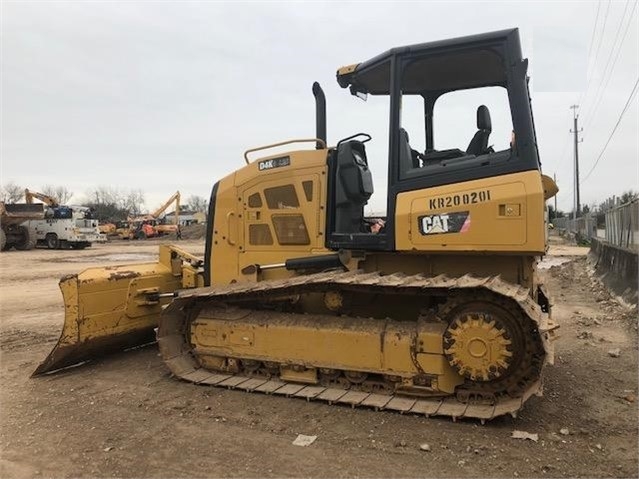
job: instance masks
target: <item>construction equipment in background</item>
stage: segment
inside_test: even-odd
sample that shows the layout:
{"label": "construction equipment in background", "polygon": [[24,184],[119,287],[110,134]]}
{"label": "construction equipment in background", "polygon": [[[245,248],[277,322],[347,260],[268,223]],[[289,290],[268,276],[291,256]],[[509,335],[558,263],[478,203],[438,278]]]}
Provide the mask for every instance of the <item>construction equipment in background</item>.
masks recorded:
{"label": "construction equipment in background", "polygon": [[106,235],[100,233],[98,220],[94,218],[90,208],[82,206],[71,206],[61,205],[57,199],[45,194],[25,189],[26,204],[34,204],[34,199],[38,199],[46,205],[44,219],[30,220],[27,225],[34,232],[36,244],[52,249],[85,249],[95,243],[106,242]]}
{"label": "construction equipment in background", "polygon": [[116,231],[117,227],[116,224],[112,223],[108,222],[110,223],[103,223],[99,224],[99,232],[108,236],[117,235]]}
{"label": "construction equipment in background", "polygon": [[28,228],[28,220],[38,220],[44,218],[44,205],[40,204],[6,204],[0,201],[0,251],[4,251],[13,248],[17,250],[31,250],[35,245],[36,240],[34,233]]}
{"label": "construction equipment in background", "polygon": [[119,238],[124,240],[143,239],[153,238],[159,236],[155,226],[155,221],[151,219],[146,219],[148,215],[146,216],[133,218],[129,217],[127,221],[121,221],[117,223],[115,233]]}
{"label": "construction equipment in background", "polygon": [[160,236],[156,228],[154,220],[144,220],[140,221],[137,221],[133,223],[135,226],[135,230],[133,234],[135,239],[146,239],[155,237]]}
{"label": "construction equipment in background", "polygon": [[34,204],[34,199],[37,199],[41,201],[49,207],[54,208],[60,206],[59,200],[51,196],[41,193],[28,190],[30,189],[25,189],[25,200],[27,204]]}
{"label": "construction equipment in background", "polygon": [[[117,226],[116,233],[122,239],[145,239],[159,237],[172,233],[177,233],[179,222],[180,200],[180,192],[176,191],[165,203],[152,213],[135,217],[129,217],[126,222],[120,222]],[[162,215],[174,202],[175,204],[174,216],[172,224],[166,224]]]}
{"label": "construction equipment in background", "polygon": [[126,240],[134,239],[136,235],[134,235],[136,228],[131,221],[127,220],[128,221],[119,221],[115,223],[115,234],[119,239]]}
{"label": "construction equipment in background", "polygon": [[[245,151],[246,165],[214,184],[211,197],[204,260],[173,246],[161,245],[158,263],[92,268],[60,280],[66,315],[59,343],[33,374],[37,375],[150,340],[156,327],[161,356],[172,373],[183,381],[421,414],[486,419],[517,412],[532,394],[541,394],[542,368],[553,359],[551,303],[537,273],[537,263],[546,251],[545,201],[558,192],[555,183],[541,172],[528,87],[527,60],[523,59],[517,29],[392,49],[365,62],[338,69],[336,80],[354,96],[384,96],[389,107],[387,210],[384,227],[373,233],[363,211],[374,190],[366,147],[372,136],[362,133],[352,135],[327,148],[325,96],[319,84],[312,85],[316,101],[316,137],[273,144]],[[488,143],[492,128],[487,107],[477,107],[477,129],[472,138],[458,138],[459,148],[435,149],[434,124],[448,117],[433,114],[435,103],[450,93],[484,88],[498,88],[513,124],[504,131],[506,146],[496,152]],[[424,150],[418,152],[409,142],[402,103],[420,102]],[[276,146],[309,141],[317,148],[248,158]],[[436,131],[456,132],[473,118],[459,118],[458,107]]]}
{"label": "construction equipment in background", "polygon": [[[155,229],[158,236],[162,236],[166,234],[177,233],[179,224],[180,204],[180,192],[176,191],[162,206],[155,211],[150,215],[156,220]],[[173,222],[170,224],[165,223],[165,217],[161,218],[162,214],[175,202],[175,206],[173,218]]]}

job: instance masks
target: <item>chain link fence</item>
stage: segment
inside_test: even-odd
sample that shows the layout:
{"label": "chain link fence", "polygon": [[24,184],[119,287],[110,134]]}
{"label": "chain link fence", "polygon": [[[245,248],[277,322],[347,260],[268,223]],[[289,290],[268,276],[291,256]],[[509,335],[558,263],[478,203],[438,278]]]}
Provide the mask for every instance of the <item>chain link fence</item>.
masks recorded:
{"label": "chain link fence", "polygon": [[604,225],[597,225],[597,215],[588,213],[581,217],[573,219],[569,217],[555,218],[552,222],[554,227],[562,234],[573,236],[578,242],[588,241],[592,238],[598,238],[616,246],[632,249],[639,250],[639,200],[635,199],[625,204],[610,206],[604,211]]}
{"label": "chain link fence", "polygon": [[639,249],[639,200],[634,200],[628,203],[611,208],[605,212],[605,240],[609,243],[618,246],[634,249]]}

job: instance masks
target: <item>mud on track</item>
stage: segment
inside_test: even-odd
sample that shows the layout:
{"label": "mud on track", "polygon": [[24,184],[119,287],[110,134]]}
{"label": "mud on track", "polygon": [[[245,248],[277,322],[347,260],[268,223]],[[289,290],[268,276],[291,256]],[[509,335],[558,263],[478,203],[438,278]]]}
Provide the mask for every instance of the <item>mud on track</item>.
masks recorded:
{"label": "mud on track", "polygon": [[[390,412],[376,412],[281,397],[249,394],[239,391],[196,386],[171,379],[154,346],[127,352],[45,378],[29,379],[29,375],[55,343],[63,320],[63,305],[56,278],[92,266],[147,260],[157,253],[157,241],[140,242],[115,242],[82,251],[37,251],[0,253],[0,477],[267,477],[298,476],[321,477],[514,477],[566,477],[570,476],[635,477],[639,474],[637,462],[637,315],[618,304],[587,273],[584,249],[560,247],[551,250],[571,260],[542,271],[555,300],[554,315],[561,325],[555,366],[546,369],[545,396],[531,399],[517,418],[504,417],[481,426],[480,422],[406,416]],[[319,436],[315,443],[305,449],[290,444],[298,433]],[[509,437],[514,429],[540,434],[538,443]],[[203,254],[203,241],[184,241],[179,245],[196,254]],[[608,356],[608,350],[620,348],[619,358]],[[429,443],[430,453],[419,450],[421,443]]]}

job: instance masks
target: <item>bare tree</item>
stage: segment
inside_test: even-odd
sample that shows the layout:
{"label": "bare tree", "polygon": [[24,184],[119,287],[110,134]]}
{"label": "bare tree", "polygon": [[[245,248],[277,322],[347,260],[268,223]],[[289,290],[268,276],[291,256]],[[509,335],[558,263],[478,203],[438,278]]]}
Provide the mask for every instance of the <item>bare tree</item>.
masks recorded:
{"label": "bare tree", "polygon": [[55,199],[60,204],[67,204],[73,196],[73,194],[67,187],[63,186],[44,185],[41,189],[42,193]]}
{"label": "bare tree", "polygon": [[141,214],[145,204],[144,194],[142,190],[132,190],[128,191],[106,186],[100,186],[86,193],[88,197],[83,203],[94,208],[97,218],[104,221],[112,221],[123,220],[130,216],[137,216]]}
{"label": "bare tree", "polygon": [[16,203],[24,201],[24,188],[20,186],[13,182],[8,182],[0,188],[0,200],[6,203]]}
{"label": "bare tree", "polygon": [[186,208],[188,211],[199,212],[203,212],[207,211],[208,207],[208,201],[203,197],[195,195],[191,195],[188,199],[186,204]]}
{"label": "bare tree", "polygon": [[144,194],[142,190],[131,190],[127,195],[125,201],[125,209],[127,209],[131,215],[136,216],[140,215],[144,206],[145,202]]}
{"label": "bare tree", "polygon": [[93,190],[88,193],[89,198],[86,203],[101,205],[105,205],[122,206],[123,201],[121,199],[121,195],[117,190],[110,187],[100,186]]}

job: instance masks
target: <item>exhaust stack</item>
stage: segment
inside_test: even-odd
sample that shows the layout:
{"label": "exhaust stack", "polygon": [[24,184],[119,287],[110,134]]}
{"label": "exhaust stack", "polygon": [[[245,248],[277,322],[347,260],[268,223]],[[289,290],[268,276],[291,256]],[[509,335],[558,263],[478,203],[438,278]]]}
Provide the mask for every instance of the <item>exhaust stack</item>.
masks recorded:
{"label": "exhaust stack", "polygon": [[[326,104],[325,95],[319,83],[314,81],[312,88],[312,91],[315,98],[316,106],[316,138],[323,140],[325,144],[327,144],[326,109]],[[317,141],[316,149],[322,149],[323,146]]]}

